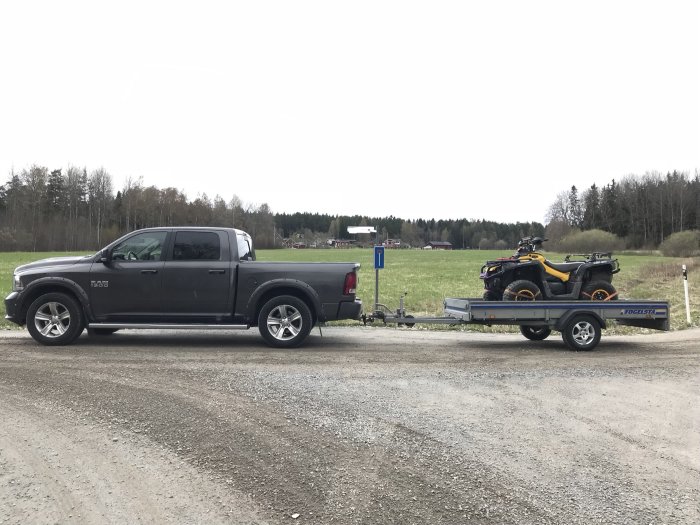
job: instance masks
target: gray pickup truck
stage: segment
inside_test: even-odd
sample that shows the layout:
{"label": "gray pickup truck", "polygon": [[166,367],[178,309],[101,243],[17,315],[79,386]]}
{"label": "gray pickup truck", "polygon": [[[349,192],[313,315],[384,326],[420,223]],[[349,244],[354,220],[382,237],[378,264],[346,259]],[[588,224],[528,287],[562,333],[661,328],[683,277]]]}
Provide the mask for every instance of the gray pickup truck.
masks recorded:
{"label": "gray pickup truck", "polygon": [[87,328],[90,335],[107,335],[124,328],[179,328],[246,329],[256,325],[267,343],[274,347],[295,347],[303,343],[315,323],[343,319],[360,319],[363,304],[356,297],[358,263],[293,263],[256,261],[251,237],[245,232],[230,228],[168,227],[139,230],[125,235],[96,254],[82,257],[65,257],[46,259],[15,268],[12,291],[5,300],[6,319],[19,325],[26,325],[31,336],[40,343],[47,345],[63,345],[71,343]]}

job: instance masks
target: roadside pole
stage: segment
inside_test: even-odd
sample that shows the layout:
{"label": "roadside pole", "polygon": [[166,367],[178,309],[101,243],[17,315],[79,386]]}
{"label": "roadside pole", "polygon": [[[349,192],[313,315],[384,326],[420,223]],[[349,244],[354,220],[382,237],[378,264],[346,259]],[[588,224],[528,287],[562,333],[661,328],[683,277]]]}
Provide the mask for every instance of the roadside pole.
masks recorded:
{"label": "roadside pole", "polygon": [[690,325],[692,324],[690,309],[689,296],[688,283],[687,266],[682,264],[682,270],[684,285],[685,301],[687,320],[687,324]]}
{"label": "roadside pole", "polygon": [[384,268],[384,252],[385,248],[383,246],[375,245],[374,248],[374,256],[375,278],[375,296],[374,313],[378,313],[379,309],[379,270]]}

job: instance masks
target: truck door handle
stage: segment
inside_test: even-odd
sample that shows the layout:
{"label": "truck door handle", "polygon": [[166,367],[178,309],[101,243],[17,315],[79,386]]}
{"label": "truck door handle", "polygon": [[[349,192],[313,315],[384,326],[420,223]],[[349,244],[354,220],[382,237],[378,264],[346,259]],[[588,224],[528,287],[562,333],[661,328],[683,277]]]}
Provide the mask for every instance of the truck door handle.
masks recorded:
{"label": "truck door handle", "polygon": [[140,273],[145,274],[154,274],[158,273],[158,270],[154,269],[145,269],[140,271],[142,272]]}
{"label": "truck door handle", "polygon": [[209,272],[209,274],[224,274],[226,270],[224,269],[210,269]]}

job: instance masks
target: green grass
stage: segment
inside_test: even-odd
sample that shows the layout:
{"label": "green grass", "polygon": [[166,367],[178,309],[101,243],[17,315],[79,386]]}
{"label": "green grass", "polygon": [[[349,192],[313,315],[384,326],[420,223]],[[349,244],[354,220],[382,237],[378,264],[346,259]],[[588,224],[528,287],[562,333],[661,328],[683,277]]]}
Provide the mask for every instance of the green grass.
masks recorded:
{"label": "green grass", "polygon": [[[406,291],[405,306],[408,313],[417,316],[441,316],[443,297],[481,297],[484,288],[478,274],[485,260],[509,255],[508,251],[455,251],[385,250],[385,269],[379,271],[379,301],[393,310],[398,307],[401,294]],[[623,299],[661,299],[670,301],[672,326],[676,330],[686,326],[681,264],[688,264],[692,321],[695,326],[700,325],[700,262],[696,259],[667,258],[656,255],[624,255],[619,256],[622,271],[615,276],[614,283]],[[257,250],[258,259],[264,261],[323,261],[334,262],[348,261],[361,263],[358,295],[363,301],[367,312],[371,311],[374,300],[375,275],[372,249],[355,249],[343,250],[331,249],[309,250]],[[0,293],[4,299],[11,289],[13,268],[21,264],[49,256],[74,255],[65,253],[14,253],[0,253]],[[0,328],[14,326],[4,321],[4,304],[0,308]],[[554,261],[563,260],[562,255],[547,253],[548,258]]]}

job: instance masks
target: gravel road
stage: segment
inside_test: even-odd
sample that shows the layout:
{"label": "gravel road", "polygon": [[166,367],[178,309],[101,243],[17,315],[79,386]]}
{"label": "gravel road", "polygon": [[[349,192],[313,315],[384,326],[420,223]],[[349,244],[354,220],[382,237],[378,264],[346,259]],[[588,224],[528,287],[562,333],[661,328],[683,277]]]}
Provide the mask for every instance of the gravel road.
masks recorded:
{"label": "gravel road", "polygon": [[700,523],[700,330],[633,336],[605,336],[594,352],[570,352],[557,335],[537,344],[515,335],[370,327],[338,327],[315,331],[304,348],[284,351],[267,349],[256,332],[170,333],[125,331],[106,337],[82,337],[69,348],[38,347],[25,332],[0,332],[0,523],[400,523],[562,523]]}

